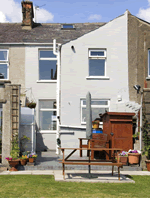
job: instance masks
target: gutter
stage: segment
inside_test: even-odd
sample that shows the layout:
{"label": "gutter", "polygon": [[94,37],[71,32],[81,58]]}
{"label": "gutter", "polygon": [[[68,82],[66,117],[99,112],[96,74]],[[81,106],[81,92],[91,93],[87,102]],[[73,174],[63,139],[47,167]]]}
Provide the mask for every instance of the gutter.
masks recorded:
{"label": "gutter", "polygon": [[[57,128],[56,137],[56,141],[57,143],[57,139],[60,138],[60,124],[59,126],[60,118],[60,56],[61,44],[58,44],[58,53],[56,50],[56,39],[54,39],[53,42],[53,55],[54,53],[57,57],[57,86],[56,91],[57,111]],[[56,154],[59,154],[59,147],[56,143]]]}
{"label": "gutter", "polygon": [[[20,43],[0,43],[0,45],[52,45],[53,47],[53,43],[28,43],[22,42]],[[56,44],[60,45],[62,44],[58,43]]]}

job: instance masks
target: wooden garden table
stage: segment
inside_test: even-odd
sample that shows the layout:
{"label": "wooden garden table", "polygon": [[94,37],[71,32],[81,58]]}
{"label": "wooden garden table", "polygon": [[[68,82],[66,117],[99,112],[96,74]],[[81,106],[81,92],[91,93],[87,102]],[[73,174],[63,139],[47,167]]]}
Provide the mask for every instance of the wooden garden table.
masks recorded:
{"label": "wooden garden table", "polygon": [[[89,166],[94,165],[107,165],[112,166],[112,174],[113,176],[114,166],[117,166],[118,168],[118,178],[120,181],[120,167],[124,166],[123,165],[123,164],[119,162],[119,152],[123,150],[119,148],[60,148],[63,154],[63,158],[60,163],[62,163],[63,172],[63,176],[65,180],[65,164],[76,165],[88,165],[89,169],[89,178],[91,178],[91,173],[90,175],[91,167]],[[71,155],[77,151],[77,150],[81,151],[82,150],[86,150],[90,152],[93,151],[111,151],[113,152],[113,156],[112,159],[106,160],[102,160],[98,159],[94,160],[91,159],[90,154],[89,154],[88,159],[89,160],[77,159],[69,159]],[[72,150],[69,155],[68,154],[65,158],[65,150]],[[115,160],[115,151],[117,154],[117,160]]]}

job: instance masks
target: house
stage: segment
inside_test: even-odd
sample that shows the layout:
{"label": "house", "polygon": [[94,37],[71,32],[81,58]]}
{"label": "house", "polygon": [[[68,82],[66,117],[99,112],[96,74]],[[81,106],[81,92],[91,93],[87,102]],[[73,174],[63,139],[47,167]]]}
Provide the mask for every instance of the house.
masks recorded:
{"label": "house", "polygon": [[54,150],[58,153],[57,137],[61,139],[62,146],[67,147],[79,146],[78,137],[85,137],[86,121],[85,109],[86,105],[85,101],[86,93],[90,91],[92,98],[92,106],[93,120],[106,111],[119,112],[136,112],[136,118],[141,107],[141,95],[132,87],[135,85],[140,85],[142,89],[150,87],[149,51],[150,45],[149,33],[150,27],[150,23],[142,20],[132,15],[128,10],[122,15],[107,23],[91,23],[61,24],[57,23],[43,24],[34,23],[33,20],[34,15],[33,10],[33,5],[31,1],[22,1],[22,5],[23,19],[22,23],[0,23],[0,73],[4,74],[4,79],[0,79],[4,83],[11,81],[12,84],[21,84],[21,93],[20,98],[22,102],[22,107],[26,106],[27,100],[32,100],[36,102],[35,116],[36,134],[36,150]]}

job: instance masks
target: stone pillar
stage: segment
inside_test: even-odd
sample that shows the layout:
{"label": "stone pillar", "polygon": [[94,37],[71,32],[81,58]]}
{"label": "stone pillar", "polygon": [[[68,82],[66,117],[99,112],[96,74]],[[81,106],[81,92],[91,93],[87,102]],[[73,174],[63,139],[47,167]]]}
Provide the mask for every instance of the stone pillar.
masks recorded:
{"label": "stone pillar", "polygon": [[10,157],[11,146],[12,132],[12,122],[11,118],[12,113],[11,104],[11,97],[12,93],[11,95],[12,90],[10,85],[9,84],[5,84],[4,93],[4,97],[6,101],[6,103],[3,103],[3,118],[2,135],[2,164],[7,165],[8,165],[8,163],[6,159],[5,159],[6,157]]}

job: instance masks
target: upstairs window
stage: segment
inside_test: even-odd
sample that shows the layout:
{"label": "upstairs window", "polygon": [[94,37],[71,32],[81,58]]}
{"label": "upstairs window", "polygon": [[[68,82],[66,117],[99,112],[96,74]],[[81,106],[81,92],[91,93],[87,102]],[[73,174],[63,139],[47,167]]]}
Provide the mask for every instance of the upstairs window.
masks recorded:
{"label": "upstairs window", "polygon": [[39,53],[39,80],[56,80],[57,78],[57,59],[56,55],[54,55],[52,50],[40,50]]}
{"label": "upstairs window", "polygon": [[106,76],[106,50],[101,49],[95,50],[97,49],[93,49],[89,50],[89,76]]}
{"label": "upstairs window", "polygon": [[[92,121],[93,121],[97,118],[99,118],[99,114],[102,114],[106,112],[107,111],[109,111],[109,102],[110,102],[109,100],[99,99],[92,99],[91,101],[92,117]],[[83,99],[81,101],[81,123],[84,124],[86,123],[86,101],[87,100]]]}
{"label": "upstairs window", "polygon": [[8,60],[8,50],[4,49],[0,49],[0,79],[8,79],[8,71],[9,67]]}

